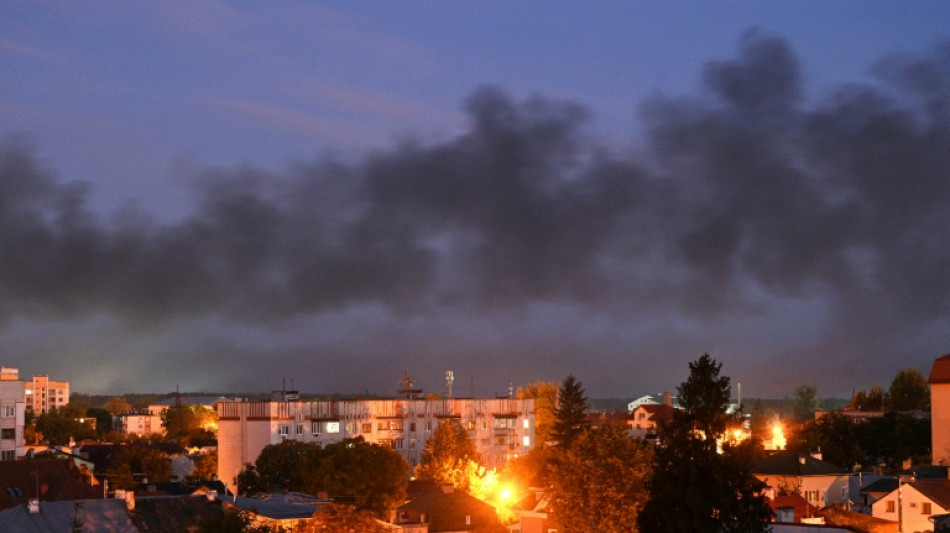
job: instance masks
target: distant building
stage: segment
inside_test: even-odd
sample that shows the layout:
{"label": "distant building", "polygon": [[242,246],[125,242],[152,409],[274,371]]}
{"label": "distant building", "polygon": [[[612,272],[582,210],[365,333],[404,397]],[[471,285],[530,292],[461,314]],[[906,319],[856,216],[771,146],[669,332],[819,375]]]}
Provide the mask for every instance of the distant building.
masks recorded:
{"label": "distant building", "polygon": [[929,378],[931,401],[932,449],[932,460],[934,464],[950,464],[950,354],[938,358],[934,361]]}
{"label": "distant building", "polygon": [[468,398],[426,399],[416,394],[408,394],[396,400],[318,401],[221,402],[217,404],[218,426],[218,477],[233,487],[236,476],[246,463],[254,463],[263,448],[287,439],[325,444],[341,441],[346,438],[362,437],[368,442],[390,446],[401,454],[413,468],[420,463],[425,444],[440,422],[454,420],[467,429],[477,448],[489,467],[500,467],[508,460],[526,453],[534,446],[534,400],[509,398],[474,399]]}
{"label": "distant building", "polygon": [[[69,382],[51,381],[48,376],[34,376],[31,380],[25,381],[25,389],[23,395],[26,409],[38,414],[45,413],[51,408],[59,408],[65,406],[69,401]],[[5,367],[0,367],[0,382],[15,381],[20,381],[18,369]]]}
{"label": "distant building", "polygon": [[156,433],[163,434],[162,420],[161,416],[147,410],[116,414],[112,416],[113,429],[118,432],[125,435],[148,436]]}

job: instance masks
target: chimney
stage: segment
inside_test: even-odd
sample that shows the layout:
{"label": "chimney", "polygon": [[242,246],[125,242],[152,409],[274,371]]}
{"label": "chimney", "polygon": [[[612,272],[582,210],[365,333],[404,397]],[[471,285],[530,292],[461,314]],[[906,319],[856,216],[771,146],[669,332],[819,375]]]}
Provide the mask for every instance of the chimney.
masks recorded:
{"label": "chimney", "polygon": [[672,395],[669,391],[663,393],[663,403],[668,406],[672,407],[673,406]]}
{"label": "chimney", "polygon": [[40,504],[38,499],[32,498],[28,500],[28,514],[40,514]]}
{"label": "chimney", "polygon": [[902,469],[904,470],[908,470],[911,468],[912,464],[912,458],[908,458],[903,460],[902,465]]}

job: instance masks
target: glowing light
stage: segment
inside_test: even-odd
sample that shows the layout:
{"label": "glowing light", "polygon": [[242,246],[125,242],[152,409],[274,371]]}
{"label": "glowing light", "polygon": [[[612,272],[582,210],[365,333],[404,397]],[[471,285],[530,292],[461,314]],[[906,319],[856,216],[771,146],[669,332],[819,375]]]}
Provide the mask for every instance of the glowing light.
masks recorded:
{"label": "glowing light", "polygon": [[499,495],[502,500],[506,500],[511,498],[512,494],[510,489],[508,488],[504,488],[500,491]]}
{"label": "glowing light", "polygon": [[776,421],[773,425],[772,432],[772,444],[771,449],[776,450],[781,450],[786,448],[787,442],[786,437],[785,439],[783,428],[780,422]]}

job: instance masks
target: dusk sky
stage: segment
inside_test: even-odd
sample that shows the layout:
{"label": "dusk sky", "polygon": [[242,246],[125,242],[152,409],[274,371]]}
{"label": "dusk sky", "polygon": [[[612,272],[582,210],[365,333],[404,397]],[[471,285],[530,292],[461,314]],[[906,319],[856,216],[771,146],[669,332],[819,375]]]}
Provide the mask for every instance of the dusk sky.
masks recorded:
{"label": "dusk sky", "polygon": [[592,397],[632,397],[673,389],[688,376],[687,363],[709,352],[748,396],[782,398],[802,384],[816,385],[820,396],[841,396],[889,380],[903,366],[928,371],[933,359],[950,351],[950,1],[479,2],[93,2],[13,0],[0,7],[0,365],[71,382],[73,392],[268,391],[290,381],[303,392],[392,394],[406,366],[420,388],[443,394],[445,370],[454,370],[457,395],[504,393],[507,386],[577,375]]}

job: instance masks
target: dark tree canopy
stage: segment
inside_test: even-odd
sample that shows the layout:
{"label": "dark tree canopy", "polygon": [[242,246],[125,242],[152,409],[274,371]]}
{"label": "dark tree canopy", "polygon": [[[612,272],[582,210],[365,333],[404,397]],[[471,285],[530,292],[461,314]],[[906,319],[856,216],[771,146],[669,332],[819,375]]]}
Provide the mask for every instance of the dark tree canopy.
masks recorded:
{"label": "dark tree canopy", "polygon": [[910,367],[900,370],[894,377],[886,395],[886,403],[889,411],[925,411],[930,409],[930,394],[927,380],[919,370]]}
{"label": "dark tree canopy", "polygon": [[552,438],[558,442],[559,446],[569,446],[577,436],[589,427],[589,423],[586,418],[586,413],[590,405],[580,381],[576,379],[573,375],[569,375],[563,382],[559,390],[558,401],[555,411],[555,417],[551,432]]}
{"label": "dark tree canopy", "polygon": [[567,531],[579,533],[597,533],[611,531],[630,531],[648,497],[647,484],[653,471],[652,446],[627,435],[623,427],[613,424],[607,424],[599,428],[586,431],[578,436],[572,443],[561,451],[562,459],[554,465],[551,486],[552,518]]}
{"label": "dark tree canopy", "polygon": [[387,519],[404,499],[408,482],[408,465],[399,453],[388,447],[367,443],[360,437],[328,445],[322,449],[318,444],[287,440],[264,448],[254,465],[247,465],[238,476],[238,485],[240,493],[270,492],[286,490],[310,493],[325,492],[338,503],[353,505],[356,509],[368,511],[378,518]]}
{"label": "dark tree canopy", "polygon": [[803,422],[813,419],[815,411],[819,408],[819,402],[817,396],[817,388],[811,385],[802,385],[794,390],[795,396],[792,404],[792,408],[796,421]]}
{"label": "dark tree canopy", "polygon": [[[706,354],[689,366],[691,376],[677,389],[684,409],[676,411],[669,421],[661,425],[658,433],[661,443],[655,453],[655,473],[649,484],[650,497],[639,516],[639,531],[646,533],[720,533],[726,531],[751,533],[765,531],[772,514],[760,491],[760,484],[751,473],[751,467],[760,449],[757,439],[749,439],[739,444],[723,442],[722,437],[731,420],[726,412],[729,396],[729,378],[719,375],[721,365]],[[718,450],[721,442],[722,454]]]}

